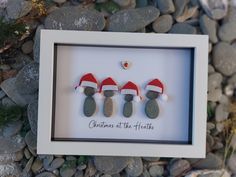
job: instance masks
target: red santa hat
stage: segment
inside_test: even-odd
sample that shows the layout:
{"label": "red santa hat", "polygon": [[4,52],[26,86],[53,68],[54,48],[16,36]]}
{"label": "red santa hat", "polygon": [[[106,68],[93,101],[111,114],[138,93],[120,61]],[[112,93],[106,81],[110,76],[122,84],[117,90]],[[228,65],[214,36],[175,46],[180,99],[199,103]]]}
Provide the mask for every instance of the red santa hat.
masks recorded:
{"label": "red santa hat", "polygon": [[168,96],[162,92],[164,92],[164,87],[162,82],[158,79],[154,79],[148,83],[146,87],[147,90],[149,90],[160,93],[161,95],[161,99],[166,101],[168,98]]}
{"label": "red santa hat", "polygon": [[88,73],[82,76],[78,85],[77,84],[75,88],[76,90],[79,86],[79,91],[82,92],[84,91],[84,87],[91,87],[95,89],[97,89],[98,85],[98,83],[96,79],[92,73]]}
{"label": "red santa hat", "polygon": [[110,77],[109,77],[105,79],[101,82],[99,93],[100,92],[101,94],[102,91],[109,90],[118,91],[118,87],[116,82]]}
{"label": "red santa hat", "polygon": [[126,83],[121,89],[121,94],[130,94],[135,96],[134,99],[134,101],[139,102],[141,100],[138,86],[132,82],[130,81]]}

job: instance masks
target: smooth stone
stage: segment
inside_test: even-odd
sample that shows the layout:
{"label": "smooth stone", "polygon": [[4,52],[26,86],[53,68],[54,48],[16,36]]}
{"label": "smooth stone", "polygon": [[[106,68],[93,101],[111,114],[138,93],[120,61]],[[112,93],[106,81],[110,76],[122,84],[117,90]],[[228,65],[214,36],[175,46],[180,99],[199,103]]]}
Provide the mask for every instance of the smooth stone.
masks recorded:
{"label": "smooth stone", "polygon": [[[198,8],[197,6],[193,7],[185,7],[185,8],[182,14],[177,17],[176,16],[176,21],[179,22],[187,22],[185,21],[189,19],[191,20],[195,20],[190,18],[193,18],[194,17],[199,13]],[[189,21],[188,24],[191,24]],[[192,22],[193,24],[195,23],[193,22]]]}
{"label": "smooth stone", "polygon": [[6,137],[11,137],[17,134],[21,129],[23,124],[22,121],[18,120],[19,121],[13,121],[6,124],[3,128],[3,136]]}
{"label": "smooth stone", "polygon": [[224,23],[224,24],[220,26],[218,33],[219,37],[222,41],[231,42],[236,39],[236,22],[234,21],[229,21],[231,22]]}
{"label": "smooth stone", "polygon": [[143,7],[148,6],[148,0],[136,0],[136,8],[140,8]]}
{"label": "smooth stone", "polygon": [[159,107],[156,100],[149,100],[146,102],[145,109],[146,116],[150,118],[150,119],[154,119],[158,117],[159,113]]}
{"label": "smooth stone", "polygon": [[134,96],[130,94],[125,94],[125,98],[124,96],[125,101],[129,102],[133,101],[133,98]]}
{"label": "smooth stone", "polygon": [[235,88],[233,85],[227,85],[224,87],[224,91],[225,95],[230,97],[233,96]]}
{"label": "smooth stone", "polygon": [[163,166],[155,165],[154,165],[149,168],[149,172],[152,177],[160,176],[163,175],[164,171],[164,170]]}
{"label": "smooth stone", "polygon": [[236,87],[236,73],[234,73],[227,81],[227,83]]}
{"label": "smooth stone", "polygon": [[178,160],[173,160],[170,164],[169,169],[170,175],[174,176],[178,176],[182,174],[181,173],[191,168],[190,164],[187,160],[179,159],[180,160],[176,159]]}
{"label": "smooth stone", "polygon": [[53,2],[61,4],[66,2],[66,0],[53,0]]}
{"label": "smooth stone", "polygon": [[16,104],[13,100],[8,97],[4,97],[1,101],[2,101],[2,105],[7,107],[11,107],[16,106]]}
{"label": "smooth stone", "polygon": [[2,82],[0,86],[1,88],[7,95],[12,100],[18,105],[20,106],[24,106],[32,102],[37,99],[37,94],[32,95],[32,94],[27,95],[23,95],[18,92],[18,89],[17,89],[15,84],[16,78],[10,78]]}
{"label": "smooth stone", "polygon": [[10,137],[6,137],[8,138],[2,137],[0,137],[0,145],[1,143],[0,150],[0,154],[8,154],[15,153],[22,150],[25,146],[25,144],[24,139],[20,136],[16,135],[18,136]]}
{"label": "smooth stone", "polygon": [[125,173],[126,171],[127,175],[131,176],[135,177],[133,176],[138,176],[142,174],[143,170],[143,166],[142,159],[139,157],[133,157],[132,159],[131,157],[129,164],[128,162],[128,166],[125,169]]}
{"label": "smooth stone", "polygon": [[160,157],[143,157],[142,156],[143,160],[151,162],[155,161],[159,161],[160,159]]}
{"label": "smooth stone", "polygon": [[215,71],[214,67],[210,64],[208,66],[208,74],[211,74],[215,72]]}
{"label": "smooth stone", "polygon": [[210,41],[214,44],[218,42],[217,33],[217,22],[211,19],[206,15],[204,15],[200,17],[200,24],[201,30],[203,33],[204,34],[210,35],[209,36]]}
{"label": "smooth stone", "polygon": [[24,155],[26,159],[30,159],[31,155],[31,154],[28,149],[29,148],[25,148],[24,151]]}
{"label": "smooth stone", "polygon": [[24,173],[29,173],[31,169],[32,164],[34,160],[34,157],[31,157],[26,164],[23,170]]}
{"label": "smooth stone", "polygon": [[173,12],[175,11],[175,7],[173,1],[174,0],[157,0],[157,6],[162,14],[174,13]]}
{"label": "smooth stone", "polygon": [[7,17],[10,19],[17,19],[22,17],[26,15],[31,11],[32,7],[32,3],[31,1],[19,0],[8,0],[7,6],[6,7]]}
{"label": "smooth stone", "polygon": [[130,158],[128,157],[104,156],[95,156],[94,159],[94,164],[97,170],[101,172],[102,173],[111,175],[120,173],[129,163],[130,162]]}
{"label": "smooth stone", "polygon": [[105,97],[110,97],[114,96],[115,92],[112,90],[105,90],[103,93]]}
{"label": "smooth stone", "polygon": [[217,20],[221,19],[225,16],[226,16],[228,9],[228,1],[224,0],[199,0],[200,3],[202,7],[208,16],[213,19]]}
{"label": "smooth stone", "polygon": [[32,62],[21,69],[18,74],[17,74],[15,83],[16,87],[17,88],[19,93],[24,94],[31,94],[35,93],[38,89],[39,85],[39,64],[34,62]]}
{"label": "smooth stone", "polygon": [[44,159],[43,160],[43,165],[45,169],[48,169],[50,165],[54,158],[53,155],[46,155]]}
{"label": "smooth stone", "polygon": [[[223,163],[222,159],[218,156],[217,155],[210,152],[211,153],[208,153],[205,159],[189,159],[191,163],[191,166],[195,168],[202,169],[218,169],[222,167],[222,163]],[[197,162],[199,163],[196,163]]]}
{"label": "smooth stone", "polygon": [[123,115],[128,118],[132,116],[133,112],[133,103],[131,102],[127,102],[124,104],[123,111]]}
{"label": "smooth stone", "polygon": [[228,171],[224,169],[216,170],[209,170],[205,169],[207,170],[194,170],[189,172],[185,177],[230,177],[231,175]]}
{"label": "smooth stone", "polygon": [[130,2],[130,0],[113,0],[113,2],[114,2],[120,6],[120,7],[124,7],[129,6]]}
{"label": "smooth stone", "polygon": [[146,97],[149,99],[154,99],[158,98],[159,94],[158,92],[153,91],[149,90],[148,92],[147,90]]}
{"label": "smooth stone", "polygon": [[83,110],[84,114],[86,117],[90,117],[95,113],[96,109],[96,103],[93,97],[86,97],[84,103]]}
{"label": "smooth stone", "polygon": [[174,0],[175,10],[175,12],[173,14],[174,17],[176,18],[182,15],[185,9],[185,8],[189,2],[189,0]]}
{"label": "smooth stone", "polygon": [[220,100],[222,96],[222,92],[221,88],[217,88],[219,89],[215,89],[208,92],[208,98],[207,96],[208,101],[216,102]]}
{"label": "smooth stone", "polygon": [[104,101],[103,109],[103,113],[105,117],[111,117],[114,111],[114,108],[113,101],[110,97],[106,97]]}
{"label": "smooth stone", "polygon": [[107,27],[108,31],[121,32],[134,32],[144,28],[146,26],[152,22],[158,17],[160,13],[158,9],[152,6],[148,6],[146,7],[134,9],[127,9],[119,11],[111,16],[109,19],[108,25]]}
{"label": "smooth stone", "polygon": [[229,44],[224,42],[219,42],[221,43],[216,44],[213,49],[213,63],[215,68],[219,71],[226,76],[230,76],[234,73],[236,72],[236,52],[234,48]]}
{"label": "smooth stone", "polygon": [[71,177],[75,174],[76,170],[77,169],[71,168],[60,168],[60,173],[61,177]]}
{"label": "smooth stone", "polygon": [[63,158],[55,158],[51,163],[49,167],[48,169],[47,167],[47,170],[52,171],[56,169],[61,167],[65,161]]}
{"label": "smooth stone", "polygon": [[95,93],[95,89],[91,87],[85,87],[84,92],[85,95],[88,96],[93,96]]}
{"label": "smooth stone", "polygon": [[6,164],[0,164],[0,176],[3,177],[21,177],[21,170],[18,164],[14,163],[10,163]]}
{"label": "smooth stone", "polygon": [[41,160],[40,159],[36,159],[32,165],[31,170],[32,168],[33,173],[36,173],[34,174],[38,173],[43,166],[43,164]]}
{"label": "smooth stone", "polygon": [[75,177],[84,177],[84,175],[83,171],[77,170],[74,176]]}
{"label": "smooth stone", "polygon": [[33,50],[33,41],[32,40],[28,40],[30,41],[26,41],[23,45],[22,43],[21,49],[24,54],[30,54]]}
{"label": "smooth stone", "polygon": [[96,31],[102,31],[105,26],[105,20],[103,14],[95,10],[91,9],[84,9],[79,7],[73,6],[69,6],[67,7],[63,7],[54,11],[46,17],[45,22],[45,28],[48,29],[70,30],[77,30]]}
{"label": "smooth stone", "polygon": [[37,175],[35,176],[38,177],[58,177],[56,175],[50,172],[43,172]]}
{"label": "smooth stone", "polygon": [[40,34],[42,29],[44,29],[44,25],[39,25],[36,30],[34,40],[33,51],[34,61],[39,63],[40,59]]}
{"label": "smooth stone", "polygon": [[33,101],[35,102],[30,103],[27,108],[27,114],[29,122],[31,129],[32,132],[36,135],[37,135],[37,127],[38,123],[37,125],[38,119],[38,101]]}
{"label": "smooth stone", "polygon": [[153,22],[152,26],[154,31],[158,33],[164,33],[168,32],[171,28],[173,23],[173,19],[172,16],[167,14],[168,15],[163,15],[159,17]]}
{"label": "smooth stone", "polygon": [[16,55],[16,56],[11,59],[15,62],[12,64],[11,63],[11,67],[14,69],[18,70],[18,71],[22,69],[23,67],[31,62],[32,62],[32,60],[29,56],[24,54],[20,52]]}
{"label": "smooth stone", "polygon": [[229,115],[229,110],[228,106],[221,104],[217,105],[217,106],[215,110],[215,119],[218,123],[219,122],[223,121],[227,119]]}
{"label": "smooth stone", "polygon": [[14,153],[10,153],[0,154],[0,164],[5,164],[13,162],[19,161],[23,159],[23,154],[22,150],[20,151],[18,151]]}
{"label": "smooth stone", "polygon": [[25,141],[28,147],[32,150],[36,150],[37,144],[37,139],[36,135],[33,134],[32,131],[31,131],[27,132],[27,133],[25,137]]}
{"label": "smooth stone", "polygon": [[213,90],[217,88],[221,88],[221,84],[223,80],[223,77],[220,73],[216,72],[211,74],[208,76],[208,91],[209,91]]}
{"label": "smooth stone", "polygon": [[175,24],[174,24],[169,32],[169,33],[184,34],[195,34],[197,33],[196,28],[186,23],[177,23]]}

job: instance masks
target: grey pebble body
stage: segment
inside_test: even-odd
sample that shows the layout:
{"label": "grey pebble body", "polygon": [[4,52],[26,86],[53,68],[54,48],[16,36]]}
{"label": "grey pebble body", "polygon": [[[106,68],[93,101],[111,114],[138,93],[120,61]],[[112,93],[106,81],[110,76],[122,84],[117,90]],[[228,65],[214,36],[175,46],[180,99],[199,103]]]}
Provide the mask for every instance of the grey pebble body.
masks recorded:
{"label": "grey pebble body", "polygon": [[145,112],[148,118],[149,117],[150,119],[154,119],[158,117],[159,113],[159,107],[156,100],[154,99],[150,99],[152,100],[148,100],[145,106]]}
{"label": "grey pebble body", "polygon": [[131,102],[127,102],[124,104],[123,111],[123,115],[128,118],[132,116],[133,110],[133,103]]}
{"label": "grey pebble body", "polygon": [[103,111],[104,115],[104,116],[109,117],[111,117],[112,116],[114,107],[112,98],[108,97],[106,97],[104,101]]}
{"label": "grey pebble body", "polygon": [[95,113],[96,109],[96,103],[93,97],[91,96],[89,96],[85,98],[83,110],[84,114],[86,117],[90,117]]}

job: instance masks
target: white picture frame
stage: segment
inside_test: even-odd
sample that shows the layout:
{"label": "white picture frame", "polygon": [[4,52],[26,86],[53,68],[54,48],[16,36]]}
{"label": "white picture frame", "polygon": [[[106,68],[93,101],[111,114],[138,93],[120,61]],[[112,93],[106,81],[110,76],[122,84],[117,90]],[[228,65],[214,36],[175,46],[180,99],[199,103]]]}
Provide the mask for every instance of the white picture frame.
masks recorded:
{"label": "white picture frame", "polygon": [[[101,32],[71,31],[51,30],[41,30],[40,59],[40,71],[39,94],[38,128],[37,139],[37,154],[53,154],[76,155],[95,155],[120,156],[172,157],[205,158],[206,136],[207,98],[208,42],[208,36],[204,35],[161,34],[147,33],[133,33]],[[57,50],[55,50],[58,44],[69,46],[110,46],[114,48],[118,47],[125,48],[154,48],[169,49],[191,49],[192,53],[190,60],[191,60],[192,66],[190,74],[191,76],[189,96],[191,100],[189,112],[189,133],[190,141],[187,143],[174,143],[166,141],[147,142],[141,140],[136,142],[124,140],[116,141],[112,141],[93,138],[84,140],[64,139],[58,139],[54,138],[55,120],[55,105],[57,101],[55,99],[56,94],[55,79],[57,74],[56,70]]]}

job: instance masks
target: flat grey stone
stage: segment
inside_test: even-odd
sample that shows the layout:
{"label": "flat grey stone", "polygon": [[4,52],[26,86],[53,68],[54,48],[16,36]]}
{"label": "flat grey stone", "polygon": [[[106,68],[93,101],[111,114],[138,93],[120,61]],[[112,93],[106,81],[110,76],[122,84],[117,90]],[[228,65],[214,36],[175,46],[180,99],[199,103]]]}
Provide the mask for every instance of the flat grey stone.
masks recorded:
{"label": "flat grey stone", "polygon": [[175,10],[175,12],[173,14],[174,17],[176,18],[182,15],[187,4],[188,4],[189,0],[174,0]]}
{"label": "flat grey stone", "polygon": [[84,177],[84,175],[83,171],[79,170],[77,170],[74,176],[75,177]]}
{"label": "flat grey stone", "polygon": [[206,13],[210,18],[218,20],[223,18],[227,13],[228,7],[228,1],[222,0],[199,0],[200,3],[202,7]]}
{"label": "flat grey stone", "polygon": [[158,92],[153,91],[149,90],[148,92],[147,90],[146,97],[149,99],[154,99],[158,98],[159,94]]}
{"label": "flat grey stone", "polygon": [[213,90],[217,88],[221,88],[221,84],[223,80],[223,76],[219,73],[217,72],[215,72],[211,74],[208,76],[208,91],[209,91]]}
{"label": "flat grey stone", "polygon": [[213,74],[215,71],[214,67],[210,64],[208,66],[208,74]]}
{"label": "flat grey stone", "polygon": [[163,175],[164,171],[164,170],[163,166],[155,165],[154,165],[149,168],[149,172],[152,177],[161,176]]}
{"label": "flat grey stone", "polygon": [[7,123],[3,128],[3,133],[4,137],[10,137],[15,135],[21,130],[23,122],[22,124],[22,121],[18,120],[19,121],[15,121]]}
{"label": "flat grey stone", "polygon": [[103,111],[104,116],[107,117],[111,117],[114,111],[114,108],[113,101],[110,97],[106,97],[104,100]]}
{"label": "flat grey stone", "polygon": [[10,153],[0,154],[0,164],[5,164],[14,162],[19,161],[23,159],[23,154],[21,149],[20,151],[18,151],[14,153]]}
{"label": "flat grey stone", "polygon": [[213,63],[215,68],[219,71],[226,76],[231,76],[235,71],[236,73],[236,60],[235,55],[236,57],[236,52],[234,48],[229,44],[224,42],[221,42],[214,46],[213,51]]}
{"label": "flat grey stone", "polygon": [[152,26],[154,31],[158,33],[164,33],[168,32],[171,28],[173,23],[173,19],[172,16],[167,14],[168,15],[163,15],[159,17],[153,22]]}
{"label": "flat grey stone", "polygon": [[44,25],[39,25],[36,30],[34,40],[33,51],[34,61],[39,63],[40,59],[40,34],[42,29],[44,29]]}
{"label": "flat grey stone", "polygon": [[75,168],[60,168],[60,173],[61,177],[71,177],[75,174],[76,170]]}
{"label": "flat grey stone", "polygon": [[227,119],[229,115],[229,110],[228,106],[222,104],[218,104],[220,105],[217,105],[215,112],[215,119],[218,123],[219,122],[223,121]]}
{"label": "flat grey stone", "polygon": [[88,96],[93,96],[95,93],[95,89],[91,87],[85,87],[84,92],[85,95]]}
{"label": "flat grey stone", "polygon": [[61,167],[65,161],[63,158],[55,158],[51,163],[49,167],[47,169],[48,171],[52,171],[56,169]]}
{"label": "flat grey stone", "polygon": [[222,92],[221,88],[217,88],[219,89],[215,89],[208,92],[208,98],[207,96],[208,100],[209,101],[215,102],[220,101],[220,100],[222,96]]}
{"label": "flat grey stone", "polygon": [[16,56],[11,59],[15,62],[12,64],[11,63],[11,67],[14,69],[18,70],[18,71],[23,68],[23,67],[31,62],[32,62],[32,60],[29,56],[24,54],[20,52],[16,55]]}
{"label": "flat grey stone", "polygon": [[42,161],[38,158],[33,162],[31,169],[35,175],[36,174],[40,171],[41,168],[42,170],[43,165]]}
{"label": "flat grey stone", "polygon": [[197,33],[196,28],[186,23],[177,23],[175,24],[174,24],[169,32],[169,33],[184,34],[195,34]]}
{"label": "flat grey stone", "polygon": [[37,94],[31,95],[23,95],[18,92],[18,90],[15,85],[16,78],[10,78],[2,82],[0,86],[2,90],[6,93],[8,97],[12,99],[16,104],[20,106],[24,106],[32,102],[37,99]]}
{"label": "flat grey stone", "polygon": [[10,19],[17,19],[24,16],[30,12],[32,8],[32,4],[31,1],[19,0],[8,0],[7,7],[6,6],[7,17]]}
{"label": "flat grey stone", "polygon": [[3,177],[21,177],[21,171],[20,166],[16,163],[11,163],[7,164],[0,164],[0,176]]}
{"label": "flat grey stone", "polygon": [[48,169],[50,165],[54,158],[53,155],[46,155],[44,159],[43,160],[43,165],[45,169]]}
{"label": "flat grey stone", "polygon": [[236,39],[236,22],[234,21],[229,21],[231,22],[224,23],[224,24],[220,26],[219,31],[218,33],[219,37],[222,41],[231,42]]}
{"label": "flat grey stone", "polygon": [[96,103],[93,97],[86,97],[84,103],[83,110],[84,114],[86,117],[90,117],[95,113],[96,109]]}
{"label": "flat grey stone", "polygon": [[35,93],[38,89],[39,85],[39,64],[34,62],[31,63],[23,67],[19,72],[16,77],[16,82],[15,80],[16,89],[17,87],[19,93],[24,94],[31,94]]}
{"label": "flat grey stone", "polygon": [[97,11],[95,10],[89,9],[85,9],[73,6],[69,6],[67,7],[63,7],[59,9],[54,11],[50,14],[49,14],[45,20],[45,28],[49,29],[70,30],[77,30],[96,31],[102,31],[105,26],[105,20],[103,15]]}
{"label": "flat grey stone", "polygon": [[125,94],[125,98],[124,96],[125,101],[129,102],[133,101],[133,98],[134,96],[130,94]]}
{"label": "flat grey stone", "polygon": [[16,104],[13,100],[8,97],[4,97],[1,101],[2,101],[2,105],[8,107],[16,106]]}
{"label": "flat grey stone", "polygon": [[108,31],[127,32],[132,32],[137,31],[144,28],[146,26],[152,22],[158,17],[160,13],[158,9],[152,6],[148,6],[148,7],[139,8],[135,9],[127,9],[119,11],[118,12],[114,14],[109,18],[108,27],[107,26]]}
{"label": "flat grey stone", "polygon": [[5,92],[2,90],[0,90],[0,99],[1,99],[6,96]]}
{"label": "flat grey stone", "polygon": [[128,118],[129,117],[131,117],[133,113],[133,103],[131,102],[127,102],[124,104],[123,111],[123,115]]}
{"label": "flat grey stone", "polygon": [[113,0],[115,3],[122,7],[124,7],[129,6],[130,2],[130,0]]}
{"label": "flat grey stone", "polygon": [[126,157],[118,157],[112,156],[114,157],[102,156],[95,156],[94,159],[94,164],[97,170],[101,172],[102,173],[110,175],[117,174],[121,172],[129,163],[130,162],[130,158]]}
{"label": "flat grey stone", "polygon": [[105,90],[103,93],[105,97],[110,97],[114,96],[115,92],[116,91],[110,90]]}
{"label": "flat grey stone", "polygon": [[125,169],[125,170],[127,174],[127,175],[132,176],[138,176],[142,174],[143,170],[143,166],[142,159],[139,157],[135,157],[131,158],[129,164],[128,162],[128,166]]}
{"label": "flat grey stone", "polygon": [[218,42],[217,33],[217,22],[211,19],[206,15],[204,15],[200,17],[200,26],[203,33],[209,35],[209,38],[210,40],[213,44]]}
{"label": "flat grey stone", "polygon": [[31,131],[27,132],[27,133],[25,137],[25,141],[28,147],[32,150],[36,150],[37,144],[37,139],[36,135],[33,134],[32,131]]}
{"label": "flat grey stone", "polygon": [[38,123],[37,125],[38,119],[38,101],[35,101],[31,103],[28,106],[27,110],[27,114],[28,118],[32,133],[35,133],[33,134],[37,135],[37,127]]}
{"label": "flat grey stone", "polygon": [[183,172],[191,167],[189,162],[186,160],[180,159],[178,160],[172,160],[172,162],[171,162],[169,167],[170,175],[174,176],[178,176],[179,175]]}
{"label": "flat grey stone", "polygon": [[28,40],[30,41],[26,41],[23,45],[22,43],[21,49],[24,54],[30,54],[33,50],[33,41],[32,40]]}
{"label": "flat grey stone", "polygon": [[32,163],[33,165],[34,157],[31,157],[27,162],[23,170],[24,173],[29,173],[31,169]]}
{"label": "flat grey stone", "polygon": [[38,177],[58,177],[56,175],[50,172],[43,172],[37,175],[35,176]]}
{"label": "flat grey stone", "polygon": [[159,107],[156,100],[148,100],[145,106],[145,112],[148,118],[153,119],[157,118],[159,114]]}
{"label": "flat grey stone", "polygon": [[19,136],[15,136],[10,138],[11,137],[4,138],[6,137],[0,137],[0,145],[1,143],[0,150],[0,154],[8,154],[15,153],[22,150],[25,146],[25,143],[23,138]]}
{"label": "flat grey stone", "polygon": [[162,14],[173,13],[175,11],[175,7],[173,1],[174,0],[157,0],[157,5],[159,9]]}

